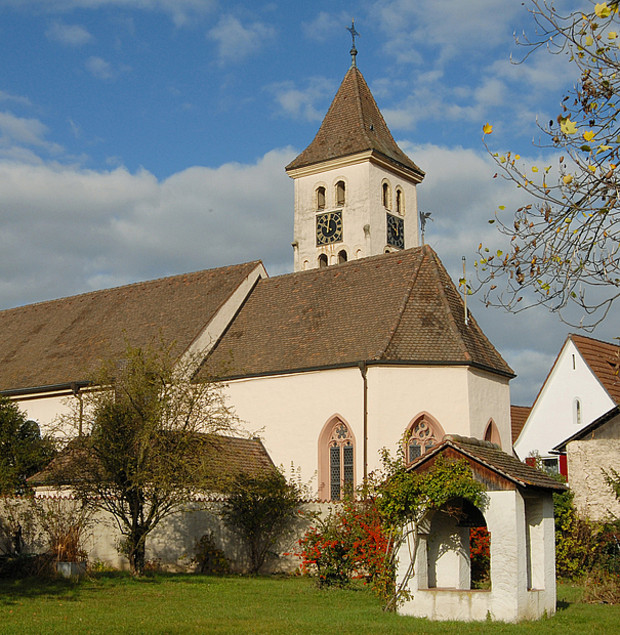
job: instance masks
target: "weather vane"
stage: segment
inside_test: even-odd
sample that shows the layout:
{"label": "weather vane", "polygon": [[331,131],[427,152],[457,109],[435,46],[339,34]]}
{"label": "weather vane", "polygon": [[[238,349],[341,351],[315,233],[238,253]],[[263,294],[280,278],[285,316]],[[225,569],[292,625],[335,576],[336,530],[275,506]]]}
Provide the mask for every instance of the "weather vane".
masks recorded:
{"label": "weather vane", "polygon": [[431,212],[424,212],[420,210],[419,213],[421,232],[422,244],[424,244],[424,238],[426,222],[429,220],[434,220],[431,218]]}
{"label": "weather vane", "polygon": [[347,29],[350,33],[352,38],[352,47],[350,51],[352,58],[352,66],[355,67],[356,65],[356,60],[357,50],[355,44],[355,37],[360,35],[356,30],[354,24],[354,19],[352,19],[351,27],[347,27]]}

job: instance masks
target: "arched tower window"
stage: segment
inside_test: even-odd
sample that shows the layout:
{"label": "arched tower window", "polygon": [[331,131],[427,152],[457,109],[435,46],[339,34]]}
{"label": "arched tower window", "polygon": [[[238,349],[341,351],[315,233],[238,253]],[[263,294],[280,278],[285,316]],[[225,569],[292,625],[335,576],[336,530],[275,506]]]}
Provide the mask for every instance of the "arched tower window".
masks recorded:
{"label": "arched tower window", "polygon": [[316,189],[316,201],[317,209],[324,209],[326,205],[326,191],[325,187],[321,186]]}
{"label": "arched tower window", "polygon": [[340,500],[345,496],[353,492],[355,484],[354,453],[355,445],[352,433],[348,425],[340,417],[336,417],[328,423],[324,429],[319,442],[319,480],[321,484],[321,498],[332,500]]}
{"label": "arched tower window", "polygon": [[326,254],[320,254],[318,258],[318,264],[319,268],[323,268],[328,266],[328,259]]}
{"label": "arched tower window", "polygon": [[336,206],[343,206],[345,203],[345,185],[344,181],[338,181],[336,184]]}
{"label": "arched tower window", "polygon": [[501,446],[501,441],[500,437],[499,432],[496,425],[492,419],[491,419],[488,424],[485,431],[484,440],[494,443]]}
{"label": "arched tower window", "polygon": [[443,428],[433,419],[428,414],[423,414],[413,420],[407,430],[405,437],[405,458],[408,463],[413,461],[425,453],[440,442],[443,438],[444,434]]}
{"label": "arched tower window", "polygon": [[347,262],[348,259],[346,250],[341,250],[338,254],[338,264],[342,264],[346,262]]}
{"label": "arched tower window", "polygon": [[396,212],[400,214],[404,214],[404,198],[402,190],[399,188],[397,188],[396,193]]}
{"label": "arched tower window", "polygon": [[386,181],[382,185],[382,202],[383,206],[387,209],[389,209],[389,185]]}

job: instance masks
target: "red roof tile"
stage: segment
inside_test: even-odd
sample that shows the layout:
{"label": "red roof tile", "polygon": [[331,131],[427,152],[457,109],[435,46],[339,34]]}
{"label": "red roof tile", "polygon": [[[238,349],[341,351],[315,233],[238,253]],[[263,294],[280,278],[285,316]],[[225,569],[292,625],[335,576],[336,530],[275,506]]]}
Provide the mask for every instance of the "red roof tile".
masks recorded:
{"label": "red roof tile", "polygon": [[514,444],[519,436],[531,411],[532,407],[516,406],[510,405],[512,443]]}
{"label": "red roof tile", "polygon": [[616,404],[620,404],[620,346],[580,335],[572,334],[569,336],[592,371],[594,373]]}

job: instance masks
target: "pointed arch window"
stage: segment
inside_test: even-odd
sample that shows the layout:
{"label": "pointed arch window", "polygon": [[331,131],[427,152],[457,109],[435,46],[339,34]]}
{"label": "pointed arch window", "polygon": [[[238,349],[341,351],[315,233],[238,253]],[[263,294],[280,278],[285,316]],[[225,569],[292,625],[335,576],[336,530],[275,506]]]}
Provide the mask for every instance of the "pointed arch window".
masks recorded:
{"label": "pointed arch window", "polygon": [[345,205],[345,184],[343,180],[336,182],[336,205],[341,206]]}
{"label": "pointed arch window", "polygon": [[316,189],[316,204],[318,210],[326,208],[326,191],[325,187],[321,186]]}
{"label": "pointed arch window", "polygon": [[405,454],[406,462],[410,463],[424,454],[441,441],[444,435],[444,432],[441,426],[427,415],[421,415],[415,419],[410,425],[405,435]]}
{"label": "pointed arch window", "polygon": [[498,429],[496,425],[492,419],[491,419],[488,424],[485,431],[484,440],[499,445],[501,448],[501,441]]}
{"label": "pointed arch window", "polygon": [[353,493],[355,486],[355,442],[351,428],[342,418],[336,416],[325,425],[319,439],[319,497],[323,500],[339,500]]}

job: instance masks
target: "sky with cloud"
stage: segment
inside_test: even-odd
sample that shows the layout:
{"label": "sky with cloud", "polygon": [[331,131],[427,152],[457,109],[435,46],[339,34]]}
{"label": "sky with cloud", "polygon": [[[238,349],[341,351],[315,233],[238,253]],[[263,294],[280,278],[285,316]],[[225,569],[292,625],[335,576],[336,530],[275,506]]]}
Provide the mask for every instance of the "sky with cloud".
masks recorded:
{"label": "sky with cloud", "polygon": [[[510,62],[523,56],[513,36],[535,27],[522,0],[477,0],[381,0],[292,2],[281,0],[0,0],[0,280],[0,309],[125,283],[261,258],[272,276],[292,270],[293,186],[283,167],[311,141],[350,63],[347,27],[354,16],[358,37],[358,63],[398,143],[428,174],[419,188],[420,208],[433,213],[425,235],[456,279],[464,255],[471,264],[479,242],[501,243],[488,221],[501,204],[512,210],[520,203],[520,192],[498,178],[482,143],[482,125],[489,120],[495,128],[490,143],[497,149],[510,149],[535,162],[543,157],[531,141],[537,137],[536,121],[555,117],[564,92],[577,79],[566,58],[540,51],[519,65]],[[530,404],[570,328],[542,309],[514,316],[482,306],[475,295],[469,306],[493,342],[520,376],[513,382],[513,402]],[[593,334],[605,340],[615,337],[613,316]],[[568,9],[580,5],[573,0],[554,3]]]}

